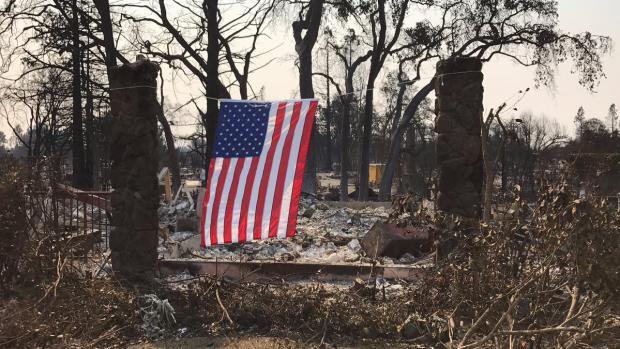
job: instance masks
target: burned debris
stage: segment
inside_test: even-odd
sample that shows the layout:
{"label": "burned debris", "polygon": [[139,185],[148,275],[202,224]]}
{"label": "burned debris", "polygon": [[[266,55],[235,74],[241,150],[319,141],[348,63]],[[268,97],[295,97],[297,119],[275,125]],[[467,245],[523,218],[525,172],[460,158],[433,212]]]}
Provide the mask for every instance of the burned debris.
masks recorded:
{"label": "burned debris", "polygon": [[[0,348],[62,348],[295,347],[495,348],[620,348],[620,141],[617,106],[612,102],[601,120],[600,100],[614,97],[604,78],[614,78],[611,36],[563,32],[565,12],[576,6],[551,0],[326,1],[322,0],[161,1],[131,2],[47,0],[29,1],[0,0],[0,215]],[[563,84],[571,77],[589,93],[602,86],[598,100],[559,91],[560,103],[553,103],[538,89],[554,85],[556,75]],[[598,2],[587,6],[612,14],[618,9]],[[577,109],[575,120],[566,120],[566,106]],[[570,75],[558,66],[571,63]]]}

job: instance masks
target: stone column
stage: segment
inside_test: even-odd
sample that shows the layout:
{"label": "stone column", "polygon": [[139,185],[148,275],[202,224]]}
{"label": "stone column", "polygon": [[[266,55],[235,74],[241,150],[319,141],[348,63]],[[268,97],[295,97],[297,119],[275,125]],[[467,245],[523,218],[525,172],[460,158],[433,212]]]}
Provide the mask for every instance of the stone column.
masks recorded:
{"label": "stone column", "polygon": [[481,146],[481,127],[483,108],[483,75],[481,71],[482,64],[479,59],[473,58],[457,57],[438,62],[436,70],[437,76],[435,84],[436,102],[435,110],[436,114],[435,130],[438,134],[436,149],[436,155],[439,174],[437,204],[439,209],[445,212],[452,213],[471,218],[479,218],[481,214],[481,205],[483,178],[483,162]]}
{"label": "stone column", "polygon": [[110,242],[112,266],[116,276],[129,281],[147,281],[152,279],[157,255],[158,204],[159,200],[157,176],[158,164],[158,151],[157,122],[155,104],[158,66],[139,56],[136,62],[113,68],[110,72],[110,93],[113,122],[111,140],[111,180],[113,189],[112,200],[112,219],[113,227],[110,237]]}

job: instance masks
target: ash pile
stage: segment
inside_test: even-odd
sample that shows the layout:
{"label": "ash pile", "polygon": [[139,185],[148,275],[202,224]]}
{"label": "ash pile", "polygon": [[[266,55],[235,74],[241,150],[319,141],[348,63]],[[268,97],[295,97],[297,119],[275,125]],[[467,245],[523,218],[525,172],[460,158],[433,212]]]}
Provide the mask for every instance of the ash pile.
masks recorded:
{"label": "ash pile", "polygon": [[426,257],[430,248],[427,229],[398,228],[394,225],[384,223],[390,218],[391,209],[390,203],[372,202],[339,202],[319,201],[313,196],[304,196],[300,199],[296,236],[282,240],[274,239],[238,244],[222,245],[204,248],[200,247],[200,231],[194,203],[189,196],[160,208],[160,259],[197,258],[209,260],[250,261],[255,260],[297,262],[348,263],[370,263],[377,262],[385,265],[418,263]]}

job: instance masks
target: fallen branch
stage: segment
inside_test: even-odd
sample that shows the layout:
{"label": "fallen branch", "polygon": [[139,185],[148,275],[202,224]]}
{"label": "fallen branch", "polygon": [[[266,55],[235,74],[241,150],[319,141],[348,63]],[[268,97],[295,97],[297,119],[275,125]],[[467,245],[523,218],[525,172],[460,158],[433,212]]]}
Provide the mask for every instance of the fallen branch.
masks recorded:
{"label": "fallen branch", "polygon": [[528,330],[521,330],[501,331],[497,331],[497,335],[530,335],[543,334],[559,332],[577,332],[584,333],[587,331],[583,329],[575,327],[551,327],[549,328],[538,329]]}
{"label": "fallen branch", "polygon": [[61,259],[61,255],[59,250],[57,260],[56,271],[57,277],[53,284],[48,288],[43,296],[38,300],[36,304],[38,304],[44,300],[49,294],[53,289],[54,292],[54,297],[56,297],[57,293],[57,289],[62,279],[62,271],[67,261],[67,258]]}
{"label": "fallen branch", "polygon": [[232,319],[231,319],[227,310],[223,304],[219,295],[219,287],[216,287],[215,290],[216,298],[225,316],[231,325],[235,324],[234,323]]}

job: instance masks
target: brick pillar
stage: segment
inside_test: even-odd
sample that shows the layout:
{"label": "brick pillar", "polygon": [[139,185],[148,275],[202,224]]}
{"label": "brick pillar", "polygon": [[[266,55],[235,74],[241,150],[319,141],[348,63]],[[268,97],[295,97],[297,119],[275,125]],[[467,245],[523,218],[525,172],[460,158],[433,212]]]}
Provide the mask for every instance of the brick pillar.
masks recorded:
{"label": "brick pillar", "polygon": [[158,160],[157,117],[154,103],[157,83],[156,78],[159,66],[139,56],[136,62],[113,68],[110,73],[110,92],[113,121],[111,141],[111,180],[114,191],[112,195],[112,222],[114,226],[111,232],[110,239],[112,266],[116,276],[129,281],[147,281],[152,279],[157,253],[158,205],[159,201],[157,176]]}
{"label": "brick pillar", "polygon": [[438,134],[436,149],[437,164],[440,171],[438,186],[437,206],[440,210],[471,218],[479,218],[481,214],[481,205],[483,178],[483,161],[481,147],[481,124],[483,109],[483,75],[481,71],[482,64],[479,59],[461,57],[439,61],[436,68],[437,76],[435,85],[436,101],[435,111],[436,113],[435,130]]}

